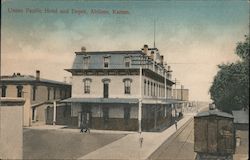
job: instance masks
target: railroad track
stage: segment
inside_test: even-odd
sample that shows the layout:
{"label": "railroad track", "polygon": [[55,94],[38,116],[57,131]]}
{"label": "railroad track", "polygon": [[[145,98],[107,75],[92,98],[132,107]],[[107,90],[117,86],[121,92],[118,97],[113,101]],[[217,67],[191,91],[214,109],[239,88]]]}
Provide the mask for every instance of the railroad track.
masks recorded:
{"label": "railroad track", "polygon": [[178,157],[178,153],[180,153],[178,151],[182,149],[185,144],[190,136],[192,135],[192,131],[190,131],[194,128],[192,127],[188,127],[188,129],[186,129],[187,127],[188,126],[192,124],[193,118],[190,119],[180,128],[172,135],[157,149],[148,159],[149,160],[159,159],[157,158],[170,147],[172,142],[176,140],[181,133],[186,132],[191,132],[187,134],[189,135],[185,138],[185,139],[184,143],[180,145],[176,151],[175,156],[176,157]]}
{"label": "railroad track", "polygon": [[[163,159],[164,159],[162,155],[164,155],[164,151],[165,152],[169,153],[172,148],[171,156],[170,156],[171,158],[166,157],[166,159],[172,159],[170,160],[177,159],[181,160],[180,159],[184,160],[191,159],[195,159],[195,155],[196,155],[193,150],[193,144],[191,150],[189,146],[189,148],[190,152],[194,152],[189,154],[189,158],[185,157],[186,158],[181,158],[180,154],[182,153],[180,151],[184,149],[185,144],[189,144],[190,146],[190,140],[188,143],[188,141],[194,133],[193,129],[193,124],[194,118],[191,118],[180,128],[172,135],[161,145],[159,147],[156,151],[149,156],[148,160]],[[180,141],[177,140],[177,138],[181,138],[180,135],[181,134],[182,134],[184,138],[184,140]],[[208,107],[200,107],[203,108],[199,111],[204,111],[208,110]],[[176,147],[173,151],[173,149],[171,144],[175,144],[175,148]],[[193,139],[192,140],[193,142]]]}

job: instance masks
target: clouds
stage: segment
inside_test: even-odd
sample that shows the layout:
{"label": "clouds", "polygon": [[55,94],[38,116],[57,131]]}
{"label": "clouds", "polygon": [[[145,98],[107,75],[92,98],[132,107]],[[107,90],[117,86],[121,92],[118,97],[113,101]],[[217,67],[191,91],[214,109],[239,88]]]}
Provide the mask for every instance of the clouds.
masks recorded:
{"label": "clouds", "polygon": [[[3,74],[12,74],[12,72],[19,72],[27,74],[33,74],[36,69],[40,69],[43,77],[62,81],[64,76],[69,76],[71,75],[62,69],[71,67],[73,60],[75,51],[79,51],[82,46],[86,47],[88,51],[113,50],[138,50],[145,44],[153,45],[153,23],[155,18],[156,22],[156,45],[164,56],[166,61],[172,66],[173,74],[185,87],[190,89],[190,95],[191,99],[209,100],[207,92],[217,70],[217,65],[223,62],[233,61],[237,60],[234,50],[237,42],[243,39],[248,30],[248,7],[244,8],[244,4],[240,2],[233,6],[224,3],[220,5],[210,2],[193,2],[187,3],[167,2],[157,1],[156,3],[148,2],[144,2],[143,7],[139,2],[119,3],[93,3],[89,2],[75,3],[59,3],[46,2],[47,7],[51,5],[55,8],[80,8],[127,9],[131,14],[126,16],[112,15],[105,16],[101,15],[92,16],[88,15],[83,16],[71,15],[19,15],[9,14],[4,11],[3,18],[1,45],[2,57],[2,64],[1,68]],[[20,7],[45,7],[45,4],[32,2],[19,4]],[[15,1],[4,6],[3,11],[11,5],[17,6]],[[239,12],[231,12],[235,10]]]}

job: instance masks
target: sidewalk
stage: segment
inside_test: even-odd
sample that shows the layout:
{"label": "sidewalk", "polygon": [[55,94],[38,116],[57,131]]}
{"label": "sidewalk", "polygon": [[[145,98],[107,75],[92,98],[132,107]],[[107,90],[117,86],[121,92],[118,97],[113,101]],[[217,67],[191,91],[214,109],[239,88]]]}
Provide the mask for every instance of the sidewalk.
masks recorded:
{"label": "sidewalk", "polygon": [[[142,132],[143,142],[142,148],[141,146],[140,148],[139,137],[140,139],[139,133],[135,133],[129,134],[126,136],[101,148],[97,149],[97,150],[79,158],[80,159],[86,159],[84,160],[91,159],[110,159],[129,160],[127,159],[134,160],[145,160],[156,150],[172,135],[176,132],[175,124],[169,127],[169,128],[162,132]],[[178,124],[178,129],[179,129],[188,121],[200,111],[207,107],[206,106],[202,106],[195,112],[184,113],[184,118],[179,121]]]}
{"label": "sidewalk", "polygon": [[[77,133],[80,132],[80,129],[74,128],[76,129],[71,128],[67,128],[67,126],[65,125],[39,125],[39,126],[23,127],[29,129],[46,130],[57,130],[69,132],[73,132]],[[92,133],[109,134],[133,134],[138,132],[130,131],[122,131],[106,130],[99,130],[91,129],[90,132]]]}
{"label": "sidewalk", "polygon": [[[159,133],[153,132],[142,132],[143,142],[142,148],[140,148],[139,139],[139,133],[128,134],[128,135],[118,140],[103,147],[80,158],[78,159],[132,159],[146,159],[166,140],[173,134],[176,132],[175,125],[173,125],[164,131]],[[185,116],[185,117],[178,122],[178,128],[180,128],[189,120],[194,116],[188,115]]]}

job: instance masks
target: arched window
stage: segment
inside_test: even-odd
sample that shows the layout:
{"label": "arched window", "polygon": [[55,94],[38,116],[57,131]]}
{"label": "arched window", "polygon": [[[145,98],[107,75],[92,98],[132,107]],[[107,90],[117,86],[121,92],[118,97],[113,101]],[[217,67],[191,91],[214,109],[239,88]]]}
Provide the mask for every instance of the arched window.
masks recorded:
{"label": "arched window", "polygon": [[22,97],[22,94],[23,86],[17,86],[17,97]]}
{"label": "arched window", "polygon": [[85,78],[84,80],[83,78],[84,86],[84,93],[86,94],[90,94],[90,83],[93,81],[89,78]]}
{"label": "arched window", "polygon": [[2,86],[0,87],[1,89],[1,97],[6,97],[6,90],[7,86]]}
{"label": "arched window", "polygon": [[104,78],[103,80],[102,78],[103,86],[103,96],[104,98],[108,98],[109,96],[109,87],[110,79]]}
{"label": "arched window", "polygon": [[148,92],[148,96],[150,96],[150,82],[149,79],[147,84],[148,84],[147,88],[148,90],[147,94]]}
{"label": "arched window", "polygon": [[123,78],[124,86],[124,93],[127,94],[131,94],[131,85],[132,79],[126,78],[124,80]]}

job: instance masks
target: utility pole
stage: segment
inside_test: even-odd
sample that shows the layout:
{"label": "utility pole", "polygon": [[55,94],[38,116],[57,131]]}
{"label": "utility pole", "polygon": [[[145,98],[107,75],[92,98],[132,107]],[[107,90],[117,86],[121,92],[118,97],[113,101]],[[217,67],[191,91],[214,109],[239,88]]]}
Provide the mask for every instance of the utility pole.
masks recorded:
{"label": "utility pole", "polygon": [[156,27],[156,23],[154,19],[154,49],[156,47],[155,42],[155,37]]}
{"label": "utility pole", "polygon": [[166,78],[166,74],[167,74],[164,70],[164,89],[165,99],[167,99],[167,89]]}
{"label": "utility pole", "polygon": [[53,110],[53,125],[57,124],[56,123],[56,109],[57,105],[56,107],[56,101],[53,101],[53,107],[54,105]]}
{"label": "utility pole", "polygon": [[139,94],[140,92],[139,99],[138,114],[138,122],[139,128],[139,132],[140,134],[142,129],[141,125],[142,113],[141,114],[142,110],[142,68],[140,65],[140,74],[139,72],[140,76],[139,75],[140,81],[139,79],[140,83],[140,90]]}
{"label": "utility pole", "polygon": [[175,77],[175,93],[174,98],[177,99],[177,92],[176,87],[177,79]]}

